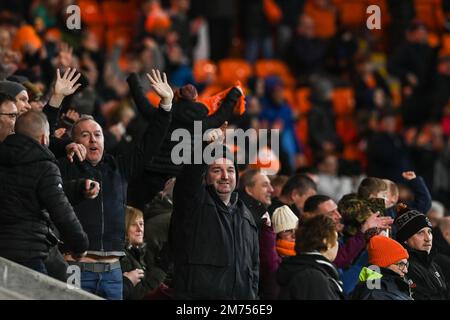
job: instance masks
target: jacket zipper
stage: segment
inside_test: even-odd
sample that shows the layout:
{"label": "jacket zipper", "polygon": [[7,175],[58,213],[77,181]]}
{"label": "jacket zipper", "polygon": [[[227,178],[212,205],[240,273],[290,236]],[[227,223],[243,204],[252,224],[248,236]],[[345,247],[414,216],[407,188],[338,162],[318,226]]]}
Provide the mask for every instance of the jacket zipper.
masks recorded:
{"label": "jacket zipper", "polygon": [[101,201],[101,219],[102,223],[101,242],[101,251],[104,251],[103,237],[104,235],[104,205],[103,200],[104,202],[103,193],[102,173],[100,170],[100,180],[99,185],[100,183]]}

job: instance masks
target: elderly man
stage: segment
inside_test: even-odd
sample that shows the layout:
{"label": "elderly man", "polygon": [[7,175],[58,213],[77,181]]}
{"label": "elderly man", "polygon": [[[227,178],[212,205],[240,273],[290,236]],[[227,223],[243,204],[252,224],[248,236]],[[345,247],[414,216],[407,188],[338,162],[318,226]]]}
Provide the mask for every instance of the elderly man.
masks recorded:
{"label": "elderly man", "polygon": [[60,233],[72,258],[76,259],[83,255],[88,247],[88,239],[82,227],[64,193],[62,186],[62,179],[53,154],[48,150],[49,138],[49,125],[45,115],[36,111],[29,111],[19,117],[16,124],[16,134],[9,135],[0,146],[0,256],[17,262],[42,273],[48,273],[44,262],[48,256],[51,245],[56,245],[59,241],[51,231],[51,224],[55,225]]}
{"label": "elderly man", "polygon": [[13,97],[0,93],[0,143],[4,141],[8,135],[14,133],[14,128],[16,120],[18,113],[17,108],[15,104],[15,100]]}
{"label": "elderly man", "polygon": [[98,123],[88,116],[81,117],[73,126],[71,135],[75,143],[69,155],[69,159],[65,158],[60,161],[60,168],[64,181],[72,181],[82,178],[90,178],[100,183],[100,194],[95,200],[81,202],[74,207],[76,214],[88,235],[90,244],[86,257],[77,262],[67,256],[66,260],[71,264],[78,265],[81,270],[81,285],[83,289],[102,296],[108,299],[122,299],[122,275],[119,258],[124,255],[125,235],[124,225],[125,217],[127,183],[131,176],[138,174],[143,170],[144,163],[158,153],[171,120],[171,105],[173,94],[165,75],[161,76],[160,72],[153,70],[153,76],[149,76],[154,90],[161,98],[160,106],[151,121],[141,143],[129,154],[113,156],[104,153],[104,140],[103,131]]}
{"label": "elderly man", "polygon": [[[174,276],[173,281],[176,298],[181,299],[256,299],[258,294],[259,264],[258,230],[251,213],[235,191],[238,176],[236,167],[229,152],[222,152],[222,155],[215,153],[211,164],[185,164],[182,171],[177,178],[174,190],[174,210],[172,216],[169,240],[174,260]],[[216,129],[207,138],[207,142],[224,135],[220,130]],[[195,148],[194,153],[202,152],[201,148]]]}

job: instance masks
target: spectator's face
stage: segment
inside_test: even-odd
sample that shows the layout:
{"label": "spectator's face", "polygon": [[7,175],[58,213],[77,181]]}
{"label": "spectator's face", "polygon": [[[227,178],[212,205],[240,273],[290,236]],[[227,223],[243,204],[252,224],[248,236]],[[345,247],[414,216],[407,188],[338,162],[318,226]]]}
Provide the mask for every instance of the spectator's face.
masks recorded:
{"label": "spectator's face", "polygon": [[335,241],[331,244],[328,244],[328,249],[324,255],[332,262],[334,261],[336,257],[338,252],[339,244],[337,240],[338,239],[338,235],[336,231],[335,237]]}
{"label": "spectator's face", "polygon": [[73,138],[76,143],[83,144],[87,151],[86,159],[92,164],[95,165],[99,163],[102,158],[104,150],[104,138],[102,129],[98,123],[92,120],[87,120],[79,122],[74,131],[74,136]]}
{"label": "spectator's face", "polygon": [[338,160],[336,156],[331,155],[327,157],[326,158],[321,164],[320,163],[319,169],[321,173],[331,175],[336,175],[338,171]]}
{"label": "spectator's face", "polygon": [[32,108],[30,104],[29,103],[29,99],[27,91],[23,90],[16,96],[16,104],[18,111],[19,115],[24,113],[28,111]]}
{"label": "spectator's face", "polygon": [[430,210],[427,215],[433,227],[433,228],[437,226],[440,219],[443,218],[443,214],[442,213],[435,210]]}
{"label": "spectator's face", "polygon": [[246,191],[250,196],[268,206],[271,204],[271,197],[274,190],[271,185],[269,178],[265,174],[259,173],[253,177],[253,181],[254,185],[246,187]]}
{"label": "spectator's face", "polygon": [[429,254],[432,248],[432,240],[433,238],[432,233],[432,229],[428,227],[425,227],[420,230],[415,234],[407,240],[407,245],[412,248],[421,251],[427,251]]}
{"label": "spectator's face", "polygon": [[130,244],[134,246],[142,245],[143,244],[144,230],[144,221],[142,217],[138,217],[129,227],[128,232],[128,239]]}
{"label": "spectator's face", "polygon": [[298,33],[302,36],[308,38],[314,38],[315,36],[315,29],[314,20],[308,16],[306,15],[302,15],[299,22],[298,29]]}
{"label": "spectator's face", "polygon": [[402,277],[404,277],[408,272],[408,260],[406,259],[402,259],[396,263],[389,266],[387,268],[395,272],[401,276]]}
{"label": "spectator's face", "polygon": [[229,159],[222,158],[214,160],[214,163],[209,166],[206,178],[207,185],[213,185],[218,194],[226,195],[227,194],[231,194],[234,190],[236,186],[236,173],[235,168],[233,162]]}
{"label": "spectator's face", "polygon": [[3,103],[0,107],[0,142],[1,142],[9,135],[14,133],[14,128],[18,112],[16,106],[12,101],[8,101]]}
{"label": "spectator's face", "polygon": [[293,192],[291,197],[295,205],[299,211],[303,212],[304,204],[307,199],[312,196],[317,194],[316,190],[310,188],[303,194],[300,193],[295,190]]}
{"label": "spectator's face", "polygon": [[278,237],[279,239],[291,242],[295,242],[295,229],[290,229],[292,230],[286,230],[278,233]]}
{"label": "spectator's face", "polygon": [[380,125],[382,131],[384,132],[391,133],[395,133],[396,131],[396,118],[394,117],[390,117],[390,116],[382,119]]}
{"label": "spectator's face", "polygon": [[343,229],[343,224],[341,223],[342,217],[339,212],[338,209],[337,205],[333,200],[329,200],[322,203],[318,206],[319,214],[323,214],[329,217],[335,222],[336,226],[338,232],[341,232]]}

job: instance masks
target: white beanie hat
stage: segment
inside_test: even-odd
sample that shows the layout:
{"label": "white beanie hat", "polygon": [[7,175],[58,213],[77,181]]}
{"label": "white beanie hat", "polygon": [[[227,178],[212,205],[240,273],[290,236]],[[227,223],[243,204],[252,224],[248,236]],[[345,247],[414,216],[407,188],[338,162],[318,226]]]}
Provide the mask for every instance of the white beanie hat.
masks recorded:
{"label": "white beanie hat", "polygon": [[276,234],[280,232],[297,228],[298,218],[287,205],[277,208],[274,212],[272,218],[272,223],[274,231]]}

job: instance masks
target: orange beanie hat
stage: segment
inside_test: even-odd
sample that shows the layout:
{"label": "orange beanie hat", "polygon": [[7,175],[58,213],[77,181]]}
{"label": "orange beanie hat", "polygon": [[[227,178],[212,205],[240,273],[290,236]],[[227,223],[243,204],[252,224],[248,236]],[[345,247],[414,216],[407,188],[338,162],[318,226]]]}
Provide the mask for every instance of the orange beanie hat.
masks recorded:
{"label": "orange beanie hat", "polygon": [[408,259],[409,255],[407,251],[401,244],[394,240],[384,236],[377,235],[371,238],[368,247],[369,263],[381,267],[387,267],[403,259]]}

